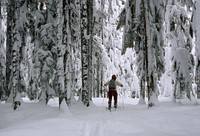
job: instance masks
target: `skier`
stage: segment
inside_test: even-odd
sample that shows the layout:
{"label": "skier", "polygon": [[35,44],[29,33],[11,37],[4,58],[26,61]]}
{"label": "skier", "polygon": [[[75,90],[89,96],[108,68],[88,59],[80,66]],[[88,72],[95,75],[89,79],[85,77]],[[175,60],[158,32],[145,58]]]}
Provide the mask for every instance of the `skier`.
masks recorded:
{"label": "skier", "polygon": [[116,80],[116,76],[114,75],[112,75],[112,79],[105,84],[106,87],[108,85],[109,86],[108,97],[109,101],[108,102],[108,109],[110,110],[111,109],[112,97],[114,97],[114,108],[117,108],[117,97],[118,95],[116,90],[116,86],[120,86],[123,87],[123,85],[117,81]]}

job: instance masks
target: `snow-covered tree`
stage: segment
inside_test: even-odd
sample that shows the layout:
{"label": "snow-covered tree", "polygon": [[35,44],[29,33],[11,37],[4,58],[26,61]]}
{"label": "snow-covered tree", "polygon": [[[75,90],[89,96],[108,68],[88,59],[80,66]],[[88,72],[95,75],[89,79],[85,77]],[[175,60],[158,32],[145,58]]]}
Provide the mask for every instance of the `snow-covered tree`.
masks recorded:
{"label": "snow-covered tree", "polygon": [[60,94],[60,99],[59,103],[61,103],[64,97],[68,105],[70,105],[73,96],[73,92],[75,85],[73,85],[75,80],[74,75],[75,77],[75,72],[76,70],[74,68],[76,64],[73,63],[75,58],[74,53],[74,49],[76,46],[73,47],[72,45],[76,45],[77,39],[78,38],[77,31],[79,27],[77,24],[76,19],[80,16],[77,16],[76,9],[77,8],[75,2],[74,4],[75,1],[66,0],[60,3],[61,8],[60,6],[58,13],[58,52],[59,54],[57,63],[58,81],[58,86]]}
{"label": "snow-covered tree", "polygon": [[93,78],[93,90],[92,95],[93,97],[97,97],[102,96],[103,91],[102,85],[103,87],[103,64],[102,57],[103,59],[102,53],[103,31],[104,31],[103,24],[104,26],[104,21],[106,18],[106,14],[104,10],[105,6],[105,0],[101,0],[99,1],[94,1],[94,8],[93,12],[94,18],[94,22],[93,31],[94,35],[93,48],[95,48],[95,50],[93,50],[93,58],[92,62],[93,66],[93,71],[92,71],[94,75]]}
{"label": "snow-covered tree", "polygon": [[[95,6],[94,16],[95,16],[94,30],[95,36],[95,43],[94,47],[98,46],[99,48],[96,49],[94,53],[94,60],[99,60],[98,57],[100,57],[99,59],[102,64],[101,65],[101,77],[100,77],[103,83],[99,83],[102,84],[109,80],[113,74],[117,75],[119,81],[123,83],[124,87],[118,90],[119,95],[122,96],[122,91],[127,93],[123,95],[130,96],[130,93],[134,92],[138,93],[138,87],[137,78],[135,75],[135,64],[134,66],[135,61],[134,52],[128,49],[126,53],[122,56],[121,54],[122,42],[122,29],[119,29],[116,31],[118,16],[120,12],[124,6],[124,1],[108,0],[102,0],[100,1],[96,1]],[[100,86],[102,96],[105,96],[107,88],[103,86]],[[99,64],[95,65],[96,62],[94,61],[94,65],[96,66]]]}
{"label": "snow-covered tree", "polygon": [[[64,34],[63,30],[64,26],[63,28],[63,14],[65,14],[64,10],[62,10],[66,8],[66,3],[62,3],[65,1],[61,1],[59,2],[58,3],[58,12],[57,10],[58,14],[57,20],[58,25],[56,26],[58,26],[57,31],[58,29],[57,34],[57,51],[58,55],[57,60],[57,67],[56,65],[57,71],[57,79],[56,77],[57,83],[57,89],[59,96],[59,108],[62,102],[63,98],[66,98],[65,81],[65,73],[64,68],[65,70],[64,61],[67,58],[64,58],[64,55],[66,51],[66,46],[64,46],[63,36]],[[68,21],[66,20],[64,20],[64,21]]]}
{"label": "snow-covered tree", "polygon": [[[14,109],[16,109],[18,105],[20,105],[21,98],[20,93],[25,91],[25,86],[23,83],[22,71],[21,67],[23,63],[23,58],[25,43],[25,32],[26,32],[24,28],[24,20],[23,16],[25,1],[17,1],[19,2],[14,2],[13,6],[14,8],[14,13],[12,17],[13,25],[12,24],[13,29],[11,33],[12,37],[11,37],[13,42],[12,43],[11,49],[12,51],[10,55],[11,55],[12,61],[11,65],[9,67],[11,71],[10,83],[8,87],[10,87],[10,95],[7,101],[9,102],[13,102],[14,104]],[[6,44],[6,48],[10,48],[8,44]],[[7,57],[6,60],[7,62]]]}
{"label": "snow-covered tree", "polygon": [[93,27],[92,29],[93,21],[93,16],[92,12],[93,6],[93,0],[82,0],[81,3],[81,50],[82,58],[81,56],[82,64],[82,100],[84,104],[84,105],[89,106],[90,104],[92,87],[90,82],[92,81],[92,51],[93,33]]}
{"label": "snow-covered tree", "polygon": [[[9,99],[13,99],[13,103],[20,101],[17,95],[21,90],[20,89],[21,84],[20,73],[20,60],[21,54],[20,56],[20,51],[22,44],[22,35],[20,33],[21,29],[20,22],[20,2],[16,3],[15,2],[15,7],[14,22],[13,39],[14,43],[13,41],[12,54],[12,66],[11,71],[12,76],[11,81],[11,92],[9,97],[12,97]],[[15,103],[15,108],[17,108],[16,104]]]}
{"label": "snow-covered tree", "polygon": [[196,40],[195,53],[194,57],[195,55],[195,82],[197,86],[197,91],[196,89],[197,97],[199,100],[200,98],[200,27],[198,27],[198,24],[200,20],[200,14],[198,14],[200,10],[200,1],[196,0],[195,3],[196,1],[196,6],[195,6],[196,8],[194,12],[193,25],[192,29],[193,28],[196,35]]}
{"label": "snow-covered tree", "polygon": [[122,54],[124,54],[126,52],[127,48],[132,48],[134,47],[136,55],[137,53],[136,59],[137,67],[137,77],[138,75],[140,82],[139,80],[140,91],[139,89],[140,95],[140,99],[139,103],[142,104],[144,104],[145,94],[145,72],[142,71],[145,71],[145,47],[142,39],[144,38],[144,18],[141,12],[143,11],[144,13],[144,8],[141,4],[141,1],[127,1],[126,4],[125,8],[124,8],[119,17],[120,18],[117,29],[118,29],[123,26],[124,26],[123,43]]}
{"label": "snow-covered tree", "polygon": [[7,6],[7,22],[6,37],[7,41],[6,39],[6,67],[5,84],[5,90],[7,91],[7,95],[11,94],[10,93],[11,87],[11,83],[10,83],[12,75],[11,74],[12,54],[11,56],[12,52],[12,47],[14,43],[13,37],[13,33],[12,30],[14,27],[14,22],[13,17],[14,17],[15,1],[13,0],[9,0],[8,3],[9,6]]}
{"label": "snow-covered tree", "polygon": [[[68,63],[67,66],[69,69],[68,75],[68,79],[72,81],[69,81],[72,83],[67,85],[68,89],[69,90],[67,94],[69,103],[71,103],[74,101],[74,97],[73,97],[76,93],[76,91],[78,96],[82,95],[80,94],[81,92],[79,91],[82,85],[81,73],[81,43],[80,38],[81,40],[80,27],[80,1],[78,0],[71,0],[70,2],[69,15],[69,23],[68,28],[69,30],[68,39],[69,48],[67,49],[69,54],[68,59],[69,63],[67,62]],[[70,79],[69,79],[70,77],[72,78]],[[67,79],[66,82],[68,82]]]}
{"label": "snow-covered tree", "polygon": [[55,1],[51,1],[45,2],[42,1],[36,4],[39,6],[34,15],[36,19],[35,20],[35,38],[36,38],[35,42],[34,53],[33,51],[34,70],[37,70],[36,75],[35,75],[37,79],[34,81],[38,81],[38,86],[41,91],[41,95],[40,95],[39,99],[42,100],[46,99],[48,102],[49,97],[55,93],[53,88],[51,87],[50,83],[52,79],[54,73],[55,59],[55,53],[54,47],[57,41],[56,40],[56,26],[55,28],[56,22],[56,5]]}
{"label": "snow-covered tree", "polygon": [[118,28],[124,25],[124,38],[122,54],[126,51],[126,48],[134,47],[137,55],[138,69],[138,76],[140,80],[140,92],[141,96],[140,99],[144,99],[145,83],[147,86],[148,102],[149,106],[153,106],[153,105],[157,104],[158,100],[157,101],[158,92],[157,83],[162,74],[164,70],[163,57],[163,50],[164,42],[163,38],[164,34],[164,29],[163,25],[164,19],[163,17],[164,13],[164,9],[162,6],[164,5],[162,0],[158,1],[149,1],[139,0],[135,1],[127,0],[125,9],[121,12]]}
{"label": "snow-covered tree", "polygon": [[2,97],[5,96],[4,84],[5,82],[5,67],[6,69],[5,62],[5,46],[4,48],[5,40],[5,34],[4,25],[3,25],[5,21],[5,13],[3,12],[5,7],[4,4],[5,1],[1,1],[0,4],[0,29],[1,33],[0,34],[0,79],[3,79],[0,82],[0,100],[4,98]]}
{"label": "snow-covered tree", "polygon": [[[140,99],[139,103],[145,103],[145,93],[148,98],[148,105],[152,106],[157,104],[159,91],[158,84],[164,90],[159,92],[166,96],[172,95],[171,90],[174,86],[173,94],[175,99],[185,96],[185,91],[189,99],[192,91],[193,65],[192,55],[195,51],[195,74],[198,93],[199,91],[199,70],[198,43],[195,48],[193,47],[195,38],[198,40],[198,27],[195,28],[195,21],[191,26],[193,19],[198,18],[193,14],[194,8],[194,4],[192,0],[125,0],[85,0],[20,0],[16,1],[10,0],[5,0],[7,8],[2,14],[7,16],[7,25],[3,26],[2,18],[0,18],[1,23],[0,28],[1,32],[0,37],[0,78],[5,79],[0,81],[0,98],[4,92],[4,84],[7,95],[11,92],[17,98],[21,97],[19,93],[26,90],[30,99],[48,100],[53,95],[60,97],[60,105],[64,98],[69,106],[72,102],[74,95],[78,95],[84,104],[84,105],[89,106],[92,97],[106,96],[105,91],[107,88],[103,87],[104,82],[110,79],[113,74],[117,75],[118,80],[123,83],[124,87],[118,90],[119,96],[126,90],[126,95],[133,96],[140,94]],[[174,84],[169,87],[163,84],[165,78],[165,83],[172,80]],[[6,36],[3,29],[6,26]],[[164,50],[166,62],[164,65]],[[166,71],[162,77],[165,65]],[[197,37],[194,37],[195,33]],[[167,87],[169,91],[166,91]]]}
{"label": "snow-covered tree", "polygon": [[147,85],[148,97],[148,105],[151,106],[155,105],[157,102],[158,91],[157,84],[161,76],[164,71],[164,61],[163,63],[164,57],[163,50],[164,42],[163,38],[164,34],[164,29],[163,25],[164,21],[164,8],[163,6],[164,4],[162,0],[158,1],[156,0],[152,1],[148,1],[147,3],[143,0],[142,3],[144,9],[143,13],[145,25],[144,23],[144,35],[145,59],[145,72]]}
{"label": "snow-covered tree", "polygon": [[187,97],[187,98],[191,99],[192,87],[192,79],[194,63],[193,58],[191,51],[194,45],[193,42],[193,34],[191,24],[192,15],[193,7],[193,1],[168,1],[168,2],[166,6],[166,12],[165,16],[166,22],[166,45],[171,48],[172,71],[172,73],[171,77],[173,85],[173,100],[174,100]]}
{"label": "snow-covered tree", "polygon": [[28,75],[27,84],[27,92],[28,96],[31,100],[36,99],[37,99],[38,86],[38,74],[35,67],[36,62],[33,56],[34,56],[35,49],[37,41],[35,25],[36,21],[36,17],[35,16],[37,9],[37,1],[35,0],[28,0],[27,2],[27,6],[29,10],[28,10],[26,14],[28,31],[29,39],[27,43],[26,50],[26,59],[25,64],[28,70],[27,70]]}

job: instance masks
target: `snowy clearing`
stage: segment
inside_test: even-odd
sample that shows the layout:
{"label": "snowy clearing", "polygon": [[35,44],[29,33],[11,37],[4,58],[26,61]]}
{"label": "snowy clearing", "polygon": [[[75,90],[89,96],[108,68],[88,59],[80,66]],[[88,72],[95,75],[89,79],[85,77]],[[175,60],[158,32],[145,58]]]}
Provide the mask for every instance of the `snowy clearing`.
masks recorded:
{"label": "snowy clearing", "polygon": [[77,103],[73,104],[70,108],[59,112],[58,106],[57,99],[52,100],[47,107],[44,103],[22,103],[22,106],[15,111],[14,112],[10,104],[0,104],[0,136],[69,136],[199,136],[200,128],[200,119],[199,115],[200,111],[200,106],[188,103],[180,104],[173,104],[168,101],[164,101],[159,104],[161,105],[151,108],[147,108],[147,105],[136,105],[139,99],[135,99],[127,98],[125,99],[119,98],[119,108],[115,111],[111,112],[106,109],[107,103],[107,99],[99,98],[93,99],[94,104],[89,107],[84,107],[81,103]]}

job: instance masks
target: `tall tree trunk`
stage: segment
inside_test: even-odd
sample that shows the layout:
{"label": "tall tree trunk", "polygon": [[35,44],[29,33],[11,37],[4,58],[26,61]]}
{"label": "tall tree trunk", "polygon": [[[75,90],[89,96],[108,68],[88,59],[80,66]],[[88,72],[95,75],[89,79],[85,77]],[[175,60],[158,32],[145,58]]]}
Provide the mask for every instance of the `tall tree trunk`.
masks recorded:
{"label": "tall tree trunk", "polygon": [[21,81],[20,78],[20,50],[22,42],[22,37],[20,33],[20,26],[19,28],[20,20],[20,4],[21,3],[17,2],[14,7],[15,11],[15,13],[13,17],[14,21],[14,28],[12,33],[13,33],[14,38],[12,52],[12,75],[11,84],[12,82],[11,89],[11,94],[13,94],[13,96],[11,95],[9,96],[11,100],[13,97],[14,111],[20,104],[21,99],[20,92]]}
{"label": "tall tree trunk", "polygon": [[0,99],[1,101],[4,91],[4,85],[3,87],[4,83],[4,75],[3,73],[4,69],[3,67],[4,63],[3,65],[4,60],[2,59],[4,59],[3,52],[3,45],[4,41],[3,38],[4,40],[3,35],[2,20],[3,19],[1,10],[2,8],[2,1],[0,1],[0,32],[1,30],[0,39],[0,80],[1,78],[0,85]]}
{"label": "tall tree trunk", "polygon": [[89,106],[89,93],[88,76],[88,53],[89,47],[88,47],[87,30],[87,24],[88,26],[87,17],[87,0],[82,0],[81,7],[81,55],[82,71],[82,100],[84,104],[84,105]]}
{"label": "tall tree trunk", "polygon": [[97,67],[96,71],[98,72],[96,72],[97,74],[96,80],[97,79],[96,91],[97,89],[95,97],[99,97],[100,91],[100,87],[101,77],[100,79],[101,75],[101,71],[100,62],[100,57],[98,52],[97,59]]}
{"label": "tall tree trunk", "polygon": [[145,77],[142,77],[140,80],[140,98],[138,104],[145,104],[145,89],[146,91],[145,86]]}
{"label": "tall tree trunk", "polygon": [[66,0],[61,0],[60,2],[59,0],[58,7],[58,29],[57,36],[58,44],[57,51],[58,55],[57,62],[57,75],[58,79],[57,83],[58,88],[59,100],[59,108],[64,98],[66,98],[65,82],[64,81],[65,77],[64,76],[65,68],[64,64],[66,59],[65,48],[63,41],[63,32],[64,34],[63,30],[64,26],[63,28],[63,23],[64,23],[66,22],[62,22],[63,12],[66,5],[64,4],[66,4]]}
{"label": "tall tree trunk", "polygon": [[84,105],[88,106],[90,105],[90,101],[89,82],[89,50],[90,49],[89,46],[90,42],[89,41],[89,33],[88,29],[89,25],[88,18],[88,8],[89,8],[87,4],[88,4],[88,1],[86,0],[82,0],[81,3],[81,54],[82,72],[82,100]]}
{"label": "tall tree trunk", "polygon": [[[147,15],[146,11],[147,13],[146,9],[147,11],[147,7],[146,3],[147,4],[145,0],[142,0],[143,11],[144,29],[144,48],[145,60],[144,58],[145,64],[145,72],[147,87],[148,98],[148,102],[150,101],[151,88],[150,87],[150,79],[149,75],[150,76],[149,72],[148,63],[148,54],[149,56],[148,51],[148,41],[147,26]],[[149,105],[150,105],[150,103],[148,103]]]}
{"label": "tall tree trunk", "polygon": [[87,13],[88,17],[87,15],[88,19],[87,18],[88,22],[88,33],[87,35],[89,36],[88,43],[89,48],[88,57],[88,82],[89,88],[88,87],[89,91],[88,89],[89,93],[89,99],[92,100],[93,84],[94,83],[93,80],[94,79],[93,72],[93,66],[92,62],[94,61],[92,61],[93,55],[93,24],[94,26],[93,21],[93,0],[87,0]]}
{"label": "tall tree trunk", "polygon": [[197,90],[197,98],[200,99],[200,60],[198,60],[198,63],[196,67],[196,73],[195,76],[196,74],[195,82],[196,80]]}
{"label": "tall tree trunk", "polygon": [[11,81],[12,77],[11,73],[12,59],[12,47],[14,43],[13,39],[13,35],[14,21],[13,16],[14,18],[15,9],[14,11],[15,7],[15,1],[13,0],[8,0],[7,13],[7,29],[6,38],[7,36],[6,45],[6,70],[5,89],[7,92],[7,97],[11,92],[10,93],[11,87]]}
{"label": "tall tree trunk", "polygon": [[[65,13],[65,17],[64,17],[66,21],[64,24],[65,24],[65,40],[66,46],[65,44],[66,50],[66,62],[65,66],[66,70],[65,73],[66,73],[65,77],[66,81],[65,79],[67,94],[67,104],[70,105],[71,103],[72,87],[72,79],[73,81],[72,74],[72,54],[73,54],[71,38],[71,29],[70,31],[71,23],[71,8],[68,8],[66,6],[66,11],[63,13]],[[67,6],[69,7],[72,3],[71,4],[71,0],[68,0],[67,2]]]}
{"label": "tall tree trunk", "polygon": [[[200,99],[200,28],[197,24],[198,23],[200,22],[194,22],[196,23],[196,27],[198,28],[196,28],[196,32],[197,38],[196,36],[197,44],[195,50],[196,58],[197,62],[196,63],[196,69],[195,80],[197,87],[197,98]],[[196,7],[197,7],[195,11],[195,20],[198,21],[200,18],[200,13],[199,15],[200,9],[200,1],[196,1]]]}
{"label": "tall tree trunk", "polygon": [[[36,31],[35,26],[36,28],[35,21],[35,13],[37,9],[37,0],[28,0],[27,2],[27,6],[28,6],[30,10],[29,9],[29,14],[27,15],[29,19],[28,22],[29,20],[29,26],[30,30],[29,34],[31,37],[31,44],[33,45],[29,45],[30,47],[28,49],[28,55],[29,53],[32,54],[27,56],[34,56],[35,54],[35,48],[37,37],[36,39],[37,35],[36,37]],[[33,57],[30,57],[31,61],[27,61],[28,65],[29,73],[30,80],[29,78],[28,95],[31,100],[32,100],[37,98],[38,84],[38,80],[37,80],[38,78],[37,77],[38,73],[36,73],[35,64],[36,62]]]}

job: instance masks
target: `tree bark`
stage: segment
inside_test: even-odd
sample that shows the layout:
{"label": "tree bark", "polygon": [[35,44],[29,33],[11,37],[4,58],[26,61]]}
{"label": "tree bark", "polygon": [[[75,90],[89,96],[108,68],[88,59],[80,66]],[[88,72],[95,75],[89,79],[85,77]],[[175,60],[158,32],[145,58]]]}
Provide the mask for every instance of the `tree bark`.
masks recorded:
{"label": "tree bark", "polygon": [[14,23],[14,19],[13,19],[15,11],[14,12],[15,5],[15,1],[13,0],[8,0],[7,13],[7,29],[6,38],[7,36],[6,45],[6,71],[5,88],[6,92],[7,90],[7,95],[11,94],[10,93],[11,85],[10,87],[11,83],[10,84],[12,77],[11,73],[12,59],[12,47],[14,43],[13,38],[13,33]]}
{"label": "tree bark", "polygon": [[148,68],[148,42],[147,27],[147,17],[146,13],[147,15],[146,11],[147,13],[146,9],[147,11],[146,1],[144,0],[142,0],[143,12],[144,28],[144,51],[145,61],[144,59],[145,63],[145,73],[147,86],[148,100],[149,102],[150,100],[150,96],[151,92],[150,88],[151,90],[150,85],[150,80]]}

